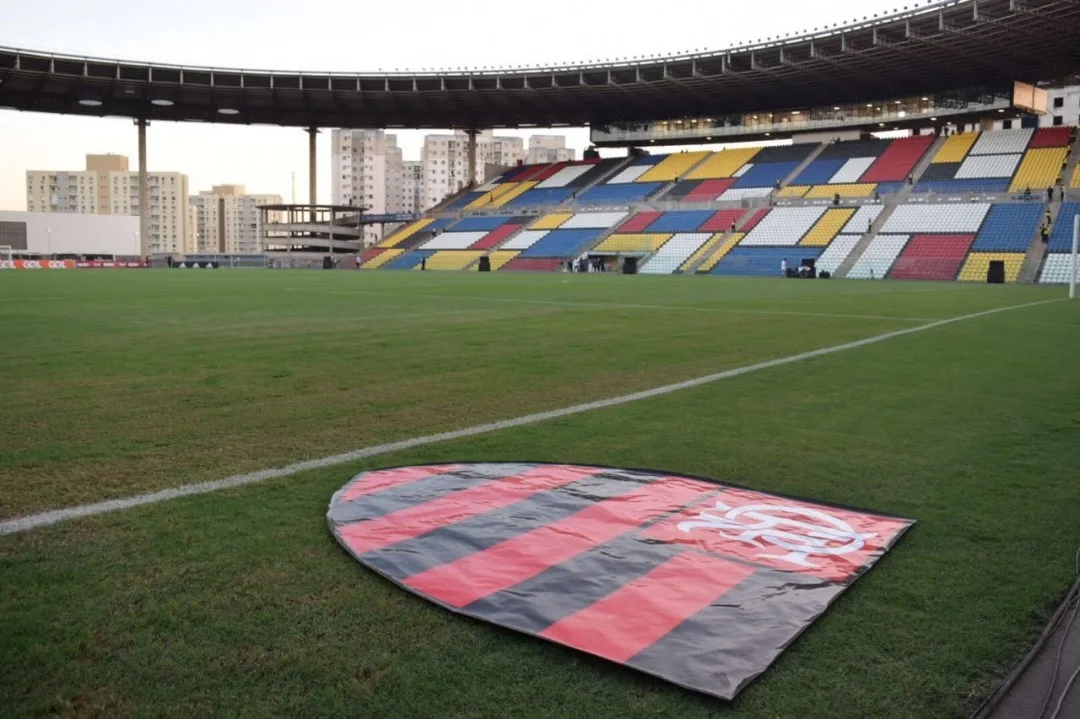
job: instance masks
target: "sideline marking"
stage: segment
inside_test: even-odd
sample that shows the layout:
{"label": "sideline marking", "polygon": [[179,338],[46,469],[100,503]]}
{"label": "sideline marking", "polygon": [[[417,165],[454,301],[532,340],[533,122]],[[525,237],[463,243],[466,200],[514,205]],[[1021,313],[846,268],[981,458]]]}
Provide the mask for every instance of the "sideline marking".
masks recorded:
{"label": "sideline marking", "polygon": [[377,445],[348,452],[239,475],[111,500],[47,511],[0,522],[0,536],[21,532],[78,518],[129,509],[134,507],[256,483],[399,451],[533,424],[664,395],[759,371],[874,344],[891,339],[955,323],[1005,312],[1064,301],[1060,298],[997,308],[940,320],[917,326],[893,331],[854,341],[731,369],[716,373],[615,397],[468,427],[457,430]]}

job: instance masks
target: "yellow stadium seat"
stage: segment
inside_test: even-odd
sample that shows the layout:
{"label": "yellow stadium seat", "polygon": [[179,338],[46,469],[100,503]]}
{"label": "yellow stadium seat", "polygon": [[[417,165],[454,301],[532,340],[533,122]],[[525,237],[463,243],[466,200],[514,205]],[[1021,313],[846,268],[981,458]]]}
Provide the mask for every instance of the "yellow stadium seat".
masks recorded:
{"label": "yellow stadium seat", "polygon": [[[738,244],[745,235],[744,233],[732,233],[720,246],[715,253],[707,257],[703,264],[698,267],[697,272],[701,273],[710,272],[721,259],[734,247]],[[714,241],[722,238],[722,235],[718,235],[707,244],[713,245]]]}
{"label": "yellow stadium seat", "polygon": [[833,209],[827,210],[814,226],[800,242],[799,245],[810,246],[828,246],[852,216],[856,210],[846,209]]}
{"label": "yellow stadium seat", "polygon": [[669,182],[677,179],[705,157],[711,153],[707,151],[696,151],[694,152],[685,152],[669,155],[654,167],[639,177],[635,182]]}
{"label": "yellow stadium seat", "polygon": [[1033,191],[1040,191],[1053,186],[1058,176],[1067,153],[1067,148],[1036,148],[1028,151],[1024,156],[1020,164],[1019,169],[1010,187],[1010,192],[1018,192],[1030,187]]}
{"label": "yellow stadium seat", "polygon": [[481,251],[454,250],[437,251],[426,260],[426,270],[463,270],[485,253]]}
{"label": "yellow stadium seat", "polygon": [[489,254],[491,271],[496,271],[516,257],[521,251],[509,250],[498,250]]}
{"label": "yellow stadium seat", "polygon": [[405,252],[405,250],[397,249],[388,249],[361,265],[361,269],[375,269],[391,261]]}
{"label": "yellow stadium seat", "polygon": [[872,195],[878,186],[875,184],[870,184],[861,183],[857,184],[845,184],[819,185],[812,187],[804,197],[811,199],[833,198],[837,193],[842,197],[868,197]]}
{"label": "yellow stadium seat", "polygon": [[380,242],[376,247],[381,248],[388,248],[393,247],[407,239],[434,222],[434,218],[425,218],[414,222],[408,225],[394,233]]}
{"label": "yellow stadium seat", "polygon": [[498,185],[486,194],[482,195],[466,205],[465,209],[478,209],[490,205],[497,199],[516,188],[521,183],[507,182]]}
{"label": "yellow stadium seat", "polygon": [[1070,186],[1072,188],[1080,188],[1080,164],[1078,164],[1075,169],[1071,179]]}
{"label": "yellow stadium seat", "polygon": [[715,153],[685,178],[689,180],[706,179],[718,179],[729,178],[744,165],[749,162],[757,155],[761,148],[739,148],[730,149]]}
{"label": "yellow stadium seat", "polygon": [[540,218],[530,226],[530,229],[537,230],[547,230],[556,229],[574,215],[571,213],[551,213]]}
{"label": "yellow stadium seat", "polygon": [[969,151],[976,141],[979,135],[978,131],[953,135],[947,138],[945,142],[933,159],[931,163],[958,163],[963,161]]}
{"label": "yellow stadium seat", "polygon": [[592,253],[609,252],[653,252],[657,250],[671,238],[672,234],[613,234],[604,240],[597,246],[591,250]]}
{"label": "yellow stadium seat", "polygon": [[490,203],[490,207],[495,208],[502,207],[514,199],[536,186],[539,183],[535,181],[529,181],[527,182],[515,183],[515,187],[493,199]]}
{"label": "yellow stadium seat", "polygon": [[986,282],[989,263],[993,260],[1003,260],[1005,264],[1005,282],[1016,282],[1025,258],[1025,253],[970,253],[958,276],[958,281]]}
{"label": "yellow stadium seat", "polygon": [[684,272],[691,267],[702,258],[711,253],[722,240],[725,233],[716,233],[704,244],[682,263],[678,269],[679,272]]}
{"label": "yellow stadium seat", "polygon": [[785,197],[798,198],[803,197],[811,190],[811,186],[788,186],[781,189],[778,194],[779,197]]}

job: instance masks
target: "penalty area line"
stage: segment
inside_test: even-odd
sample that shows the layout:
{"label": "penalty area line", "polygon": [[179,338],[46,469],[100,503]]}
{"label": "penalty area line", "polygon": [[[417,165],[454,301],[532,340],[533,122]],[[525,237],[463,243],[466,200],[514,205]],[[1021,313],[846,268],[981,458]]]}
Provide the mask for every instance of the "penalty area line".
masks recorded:
{"label": "penalty area line", "polygon": [[410,449],[539,423],[661,396],[760,371],[821,357],[960,322],[993,315],[1004,312],[1060,302],[1064,298],[1001,307],[935,321],[913,327],[891,331],[862,339],[752,364],[619,396],[472,426],[461,429],[372,446],[347,452],[229,477],[110,500],[47,511],[0,522],[0,536],[22,532],[70,520],[129,509],[179,498],[243,486]]}

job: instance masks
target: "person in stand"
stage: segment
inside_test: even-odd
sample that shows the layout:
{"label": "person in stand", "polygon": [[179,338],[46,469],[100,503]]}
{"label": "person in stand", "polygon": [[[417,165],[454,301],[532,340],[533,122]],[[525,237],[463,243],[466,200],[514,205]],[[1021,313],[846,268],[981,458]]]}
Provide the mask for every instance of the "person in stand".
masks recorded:
{"label": "person in stand", "polygon": [[834,206],[838,206],[840,203],[840,194],[838,193],[834,193],[834,195],[833,202]]}
{"label": "person in stand", "polygon": [[788,267],[786,257],[781,262],[781,276],[787,278],[787,271]]}
{"label": "person in stand", "polygon": [[1065,200],[1065,189],[1063,185],[1059,184],[1059,202],[1064,202]]}
{"label": "person in stand", "polygon": [[360,269],[362,263],[362,259],[361,255],[358,254],[355,259],[355,269],[358,270]]}
{"label": "person in stand", "polygon": [[1053,200],[1053,189],[1052,187],[1048,187],[1046,193],[1047,191],[1047,202],[1052,202]]}
{"label": "person in stand", "polygon": [[1047,224],[1043,224],[1040,229],[1041,240],[1043,244],[1048,243],[1049,231],[1049,227]]}
{"label": "person in stand", "polygon": [[1030,200],[1032,197],[1031,189],[1030,187],[1026,187],[1023,195],[1025,200]]}
{"label": "person in stand", "polygon": [[421,261],[421,271],[426,271],[426,257],[423,257]]}

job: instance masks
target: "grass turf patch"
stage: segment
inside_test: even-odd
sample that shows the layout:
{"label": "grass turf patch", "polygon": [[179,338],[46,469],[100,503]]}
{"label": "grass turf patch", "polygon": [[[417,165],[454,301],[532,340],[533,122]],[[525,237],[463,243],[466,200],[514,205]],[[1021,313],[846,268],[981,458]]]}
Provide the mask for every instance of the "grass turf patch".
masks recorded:
{"label": "grass turf patch", "polygon": [[[513,714],[584,716],[709,716],[728,707],[576,653],[450,615],[361,570],[330,538],[322,520],[331,493],[362,467],[429,461],[528,459],[653,467],[917,517],[919,525],[729,709],[744,716],[833,716],[839,700],[852,716],[956,715],[971,709],[1031,641],[1068,582],[1080,530],[1075,520],[1080,406],[1068,383],[1080,348],[1080,314],[1073,305],[1056,304],[988,317],[625,406],[221,492],[0,539],[0,705],[18,714],[254,713],[387,716],[492,716]],[[71,358],[107,346],[104,374],[152,341],[188,362],[219,362],[222,386],[243,385],[240,395],[210,393],[165,360],[154,369],[221,410],[256,403],[227,420],[210,421],[168,392],[159,398],[196,447],[224,443],[230,450],[195,456],[173,449],[155,487],[189,481],[192,463],[214,478],[236,470],[232,452],[291,440],[298,457],[317,456],[339,424],[356,428],[356,405],[324,409],[338,391],[369,391],[368,370],[392,367],[376,384],[391,387],[370,405],[382,416],[409,401],[421,409],[385,435],[396,437],[567,404],[914,325],[916,321],[749,314],[737,310],[939,318],[1050,297],[1045,288],[978,288],[890,283],[729,282],[694,278],[495,278],[364,273],[362,282],[348,273],[254,273],[111,275],[108,282],[88,275],[19,280],[18,292],[60,295],[53,319],[27,325],[10,289],[0,291],[0,332],[17,325],[24,348],[56,343],[39,366],[27,359],[6,379],[49,387],[68,371],[80,373],[85,391],[18,410],[50,434],[14,434],[43,452],[35,507],[126,490],[137,484],[69,490],[71,464],[109,468],[109,448],[73,463],[51,447],[65,442],[64,407],[99,408],[111,400],[94,371]],[[316,371],[334,387],[257,402],[266,388],[230,359],[260,354],[269,365]],[[104,304],[128,318],[129,333],[66,331],[62,314]],[[410,379],[441,372],[447,361],[459,371],[490,366],[507,379],[488,384],[484,373],[443,393],[413,393]],[[254,324],[249,349],[229,355],[227,333],[201,345],[193,328],[216,317],[235,333]],[[143,426],[119,408],[112,417],[123,430],[86,421],[84,447],[97,448]],[[26,470],[4,454],[3,507]],[[358,371],[346,371],[370,336],[388,344]],[[491,312],[471,331],[440,333],[448,322],[472,312]],[[153,316],[171,313],[183,341],[168,344]],[[274,410],[286,403],[254,438],[237,424]],[[171,449],[178,440],[166,422],[145,432]],[[372,443],[343,431],[329,452]],[[116,378],[121,385],[149,374],[135,362]],[[584,307],[591,304],[693,307],[669,310]],[[138,469],[154,454],[135,447],[125,459]],[[293,318],[294,333],[270,330],[279,313]],[[450,357],[438,362],[427,354],[436,337]],[[292,421],[296,410],[319,421],[315,426]],[[44,300],[28,314],[51,316]],[[8,440],[5,453],[32,451]],[[278,305],[270,297],[311,296]],[[138,393],[124,405],[138,411]]]}

